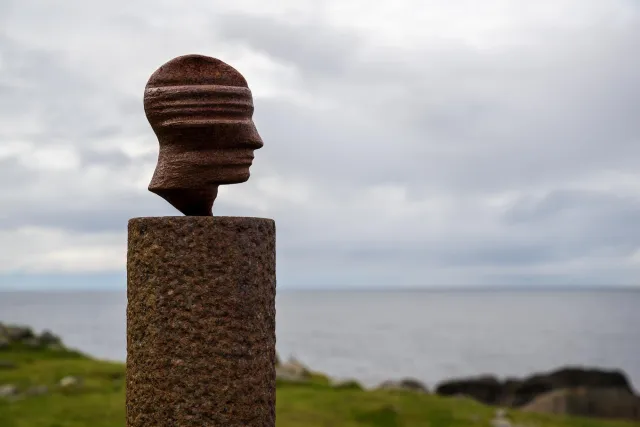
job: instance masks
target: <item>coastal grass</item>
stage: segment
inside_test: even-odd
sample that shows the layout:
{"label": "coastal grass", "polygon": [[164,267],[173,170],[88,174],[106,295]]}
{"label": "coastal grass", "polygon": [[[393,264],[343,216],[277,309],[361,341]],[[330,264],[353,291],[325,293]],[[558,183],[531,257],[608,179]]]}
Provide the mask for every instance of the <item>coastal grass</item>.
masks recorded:
{"label": "coastal grass", "polygon": [[[77,352],[64,350],[37,350],[15,345],[8,349],[0,350],[0,361],[11,362],[16,366],[0,368],[0,385],[13,384],[23,391],[45,384],[49,391],[43,395],[21,397],[13,400],[0,399],[0,427],[125,427],[125,369],[124,364],[95,360]],[[277,382],[277,427],[326,427],[333,426],[356,427],[370,426],[385,427],[443,427],[490,426],[496,409],[465,398],[448,398],[405,391],[362,390],[355,386],[338,388],[331,385],[328,378],[317,373],[307,384]],[[508,417],[514,425],[534,427],[639,427],[640,423],[632,423],[575,418],[508,411]],[[79,386],[67,390],[58,386],[61,378],[73,376],[83,379]]]}

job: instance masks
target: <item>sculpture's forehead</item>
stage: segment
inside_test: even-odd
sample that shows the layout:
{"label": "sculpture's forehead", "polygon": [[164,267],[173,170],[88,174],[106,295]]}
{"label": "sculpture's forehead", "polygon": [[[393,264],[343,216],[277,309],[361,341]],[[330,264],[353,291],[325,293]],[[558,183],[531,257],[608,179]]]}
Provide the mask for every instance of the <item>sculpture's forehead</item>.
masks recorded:
{"label": "sculpture's forehead", "polygon": [[225,63],[215,58],[199,55],[187,55],[178,57],[166,63],[153,73],[148,82],[147,87],[177,86],[188,85],[216,85],[225,86],[248,87],[246,80],[236,69]]}

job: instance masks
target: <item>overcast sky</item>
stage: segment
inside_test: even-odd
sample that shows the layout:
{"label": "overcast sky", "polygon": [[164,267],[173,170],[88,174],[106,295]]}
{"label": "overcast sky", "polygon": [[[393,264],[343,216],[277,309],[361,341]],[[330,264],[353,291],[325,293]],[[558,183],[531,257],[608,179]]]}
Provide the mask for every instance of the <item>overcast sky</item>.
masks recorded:
{"label": "overcast sky", "polygon": [[640,285],[640,3],[636,0],[467,0],[401,0],[373,2],[364,0],[172,1],[0,0],[0,289],[81,287],[125,289],[126,223],[130,217],[180,214],[162,199],[146,190],[157,159],[158,143],[144,115],[142,100],[145,83],[158,66],[178,55],[197,53],[216,57],[236,67],[247,79],[255,99],[254,119],[265,144],[256,154],[249,183],[222,187],[214,211],[219,215],[270,217],[276,220],[278,286],[282,288],[395,286],[566,285]]}

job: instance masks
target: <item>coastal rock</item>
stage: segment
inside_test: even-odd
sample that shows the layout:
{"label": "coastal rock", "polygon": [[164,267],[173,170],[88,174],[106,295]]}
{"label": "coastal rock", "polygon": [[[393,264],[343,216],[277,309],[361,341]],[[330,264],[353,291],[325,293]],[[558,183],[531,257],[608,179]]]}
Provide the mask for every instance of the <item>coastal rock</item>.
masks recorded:
{"label": "coastal rock", "polygon": [[59,383],[60,388],[71,388],[79,386],[81,383],[81,379],[77,377],[73,376],[69,376],[62,378]]}
{"label": "coastal rock", "polygon": [[12,325],[0,323],[0,350],[9,348],[13,344],[21,344],[27,347],[35,349],[45,348],[53,350],[61,350],[65,349],[60,338],[48,330],[44,330],[40,335],[35,334],[31,328],[21,325]]}
{"label": "coastal rock", "polygon": [[498,409],[496,412],[495,416],[491,421],[491,427],[515,427],[507,417],[507,412],[503,409]]}
{"label": "coastal rock", "polygon": [[543,413],[613,419],[640,420],[640,398],[620,388],[593,388],[582,387],[557,390],[540,395],[521,409],[525,411]]}
{"label": "coastal rock", "polygon": [[493,405],[498,403],[502,394],[502,385],[496,377],[486,375],[484,376],[472,377],[464,379],[455,379],[441,383],[436,388],[436,394],[444,396],[467,396],[486,404]]}
{"label": "coastal rock", "polygon": [[572,367],[567,367],[549,373],[535,374],[525,379],[519,383],[514,380],[506,382],[501,400],[503,404],[515,407],[523,406],[534,400],[538,396],[555,390],[584,387],[589,388],[603,388],[620,390],[628,394],[633,394],[632,388],[629,381],[624,373],[618,370],[589,369]]}
{"label": "coastal rock", "polygon": [[511,378],[502,383],[495,376],[483,376],[449,380],[439,384],[436,388],[436,393],[445,396],[463,395],[489,405],[503,405],[509,407],[521,407],[533,401],[536,397],[555,390],[580,387],[595,388],[608,388],[620,390],[628,394],[634,394],[627,378],[623,372],[616,370],[612,371],[571,367],[567,367],[552,372],[535,374],[522,380]]}
{"label": "coastal rock", "polygon": [[7,398],[16,396],[18,393],[18,388],[14,385],[10,384],[6,384],[4,385],[0,385],[0,398]]}
{"label": "coastal rock", "polygon": [[426,385],[415,379],[406,378],[399,381],[391,381],[391,380],[383,382],[378,388],[385,390],[401,390],[418,392],[423,393],[428,393],[429,391]]}
{"label": "coastal rock", "polygon": [[309,369],[299,361],[292,357],[288,362],[282,363],[276,367],[276,380],[291,382],[303,382],[308,381],[311,377],[311,373]]}
{"label": "coastal rock", "polygon": [[41,345],[49,347],[61,346],[62,342],[60,338],[56,335],[54,335],[51,331],[47,330],[45,330],[39,335],[38,339]]}
{"label": "coastal rock", "polygon": [[26,326],[22,325],[4,325],[5,332],[10,342],[21,342],[28,339],[36,337],[32,329]]}

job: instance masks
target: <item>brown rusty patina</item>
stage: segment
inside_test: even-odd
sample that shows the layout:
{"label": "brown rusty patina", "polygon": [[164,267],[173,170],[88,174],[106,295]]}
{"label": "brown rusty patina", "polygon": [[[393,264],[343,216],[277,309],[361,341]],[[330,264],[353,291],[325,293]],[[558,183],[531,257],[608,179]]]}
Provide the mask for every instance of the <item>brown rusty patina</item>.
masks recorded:
{"label": "brown rusty patina", "polygon": [[234,68],[218,59],[200,55],[184,55],[167,62],[152,74],[145,89],[144,100],[145,113],[158,139],[160,147],[158,163],[148,189],[163,198],[186,216],[210,216],[219,185],[241,183],[249,179],[254,150],[261,148],[263,143],[252,119],[254,108],[251,92],[244,77]]}

